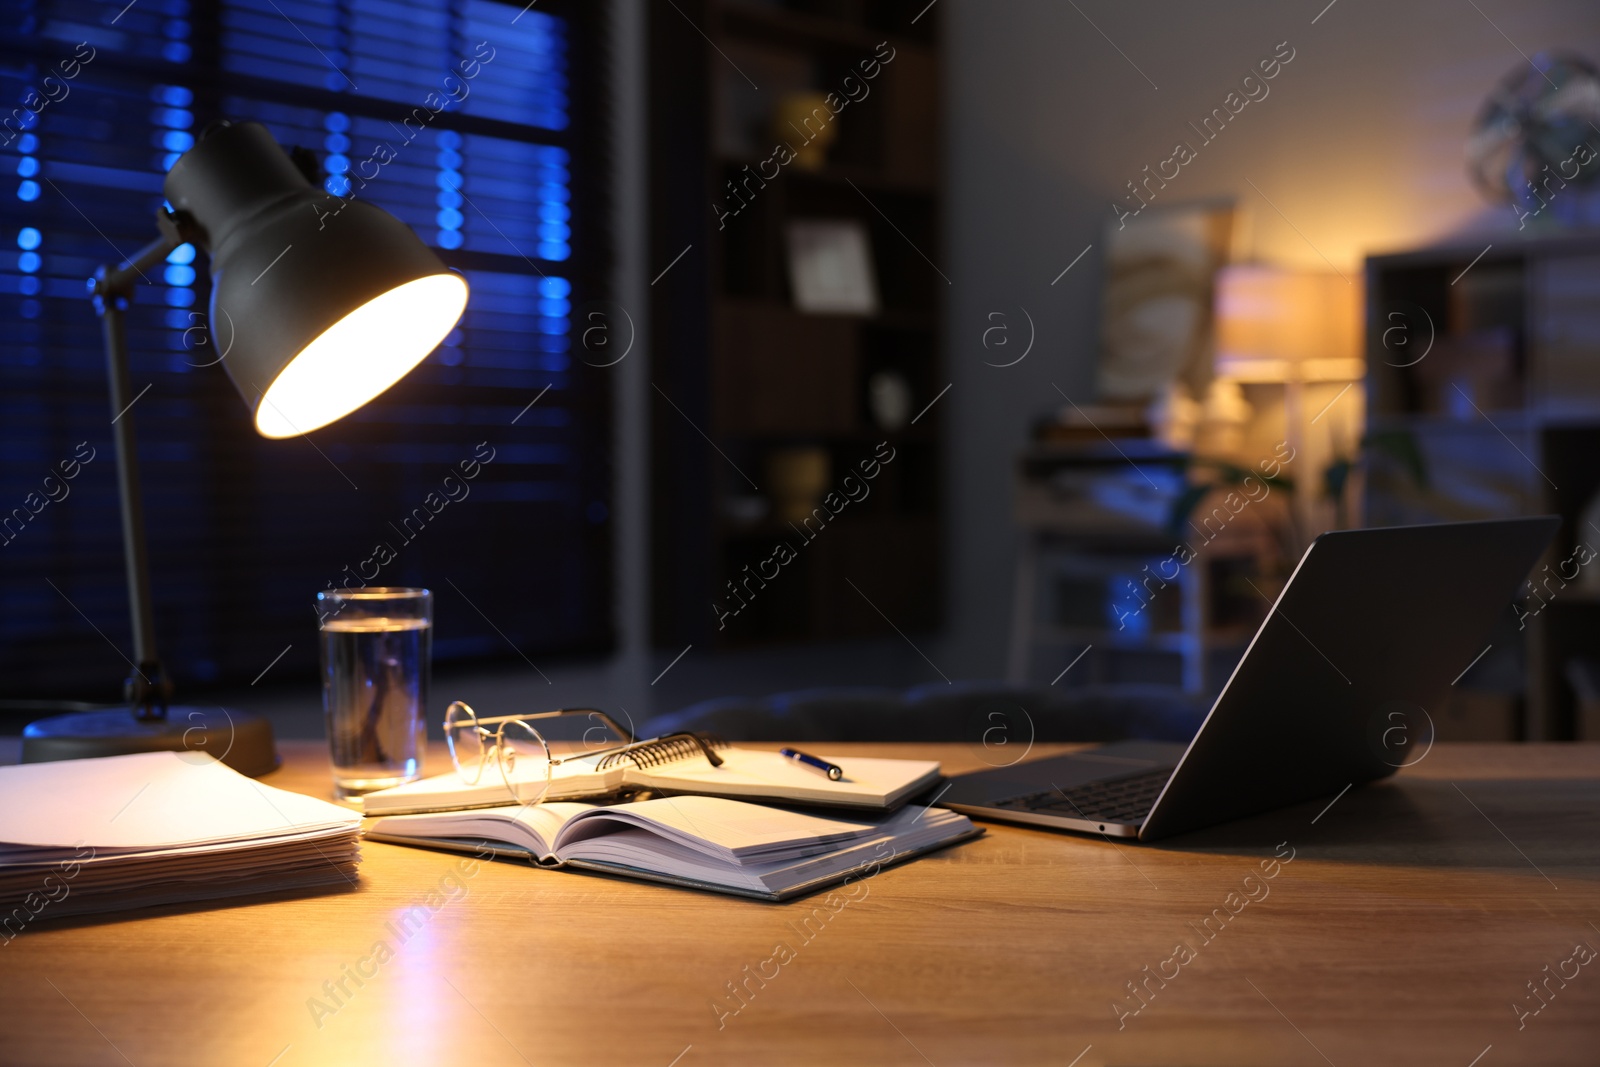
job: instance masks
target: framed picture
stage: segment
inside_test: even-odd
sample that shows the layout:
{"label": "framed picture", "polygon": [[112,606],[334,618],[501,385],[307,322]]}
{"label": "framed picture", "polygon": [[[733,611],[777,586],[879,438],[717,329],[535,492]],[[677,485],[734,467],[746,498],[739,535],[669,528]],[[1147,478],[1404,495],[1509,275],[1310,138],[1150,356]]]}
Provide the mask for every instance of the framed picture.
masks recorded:
{"label": "framed picture", "polygon": [[1111,228],[1107,240],[1107,265],[1102,314],[1099,396],[1106,401],[1145,401],[1162,393],[1170,384],[1181,384],[1192,398],[1204,397],[1214,372],[1214,294],[1216,273],[1229,259],[1235,209],[1231,199],[1148,210]]}
{"label": "framed picture", "polygon": [[801,220],[788,223],[786,230],[788,261],[793,298],[798,311],[815,314],[875,315],[880,308],[867,231],[858,220]]}

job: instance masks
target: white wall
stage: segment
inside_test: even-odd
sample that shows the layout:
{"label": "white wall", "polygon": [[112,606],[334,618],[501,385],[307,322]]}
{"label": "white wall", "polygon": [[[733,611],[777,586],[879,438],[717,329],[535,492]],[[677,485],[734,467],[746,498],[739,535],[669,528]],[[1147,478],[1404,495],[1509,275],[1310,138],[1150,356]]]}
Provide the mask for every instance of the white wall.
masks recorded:
{"label": "white wall", "polygon": [[[1600,7],[1591,0],[1474,0],[1404,0],[1293,0],[1228,0],[1220,2],[1077,0],[940,0],[946,55],[947,244],[938,258],[952,282],[947,308],[948,403],[951,630],[938,657],[947,673],[995,677],[1001,669],[1012,590],[1011,463],[1036,416],[1060,403],[1052,381],[1079,402],[1092,394],[1103,234],[1124,183],[1171,155],[1176,141],[1188,140],[1199,152],[1154,203],[1233,195],[1242,209],[1242,253],[1271,262],[1340,270],[1357,281],[1362,256],[1470,233],[1509,241],[1517,223],[1508,208],[1490,209],[1469,185],[1463,166],[1465,135],[1491,86],[1531,55],[1554,44],[1600,61]],[[1213,143],[1203,145],[1191,129],[1283,41],[1295,50],[1262,99],[1246,106]],[[1001,312],[1015,342],[1025,328],[1019,308],[1031,314],[1038,336],[1029,358],[1009,369],[981,340]],[[1092,250],[1056,284],[1050,282],[1090,243]]]}

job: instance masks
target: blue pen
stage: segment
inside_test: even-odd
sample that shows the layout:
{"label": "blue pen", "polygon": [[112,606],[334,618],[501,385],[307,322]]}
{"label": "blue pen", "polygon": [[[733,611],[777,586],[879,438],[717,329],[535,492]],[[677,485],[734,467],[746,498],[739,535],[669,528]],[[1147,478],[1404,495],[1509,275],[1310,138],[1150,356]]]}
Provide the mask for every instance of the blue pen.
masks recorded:
{"label": "blue pen", "polygon": [[843,776],[843,772],[840,767],[819,758],[791,748],[780,748],[780,755],[796,762],[810,767],[824,774],[832,781],[839,781]]}

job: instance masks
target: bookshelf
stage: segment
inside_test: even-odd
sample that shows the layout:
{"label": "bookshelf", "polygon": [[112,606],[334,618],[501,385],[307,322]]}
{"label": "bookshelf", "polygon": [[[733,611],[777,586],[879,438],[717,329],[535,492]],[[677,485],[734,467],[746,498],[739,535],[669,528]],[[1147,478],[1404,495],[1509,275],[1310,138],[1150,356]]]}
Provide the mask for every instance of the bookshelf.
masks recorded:
{"label": "bookshelf", "polygon": [[1583,515],[1600,491],[1600,242],[1596,235],[1571,235],[1447,247],[1371,257],[1367,262],[1368,441],[1364,506],[1368,524],[1381,525],[1558,514],[1563,524],[1534,578],[1555,577],[1541,595],[1524,585],[1522,607],[1508,609],[1484,657],[1461,678],[1443,715],[1456,729],[1440,727],[1441,738],[1554,740],[1572,738],[1582,730],[1569,671],[1574,659],[1600,660],[1600,561],[1562,567],[1580,542],[1600,551],[1600,530],[1590,528]]}
{"label": "bookshelf", "polygon": [[[888,0],[680,0],[650,8],[652,263],[661,273],[652,285],[652,587],[654,640],[664,647],[694,642],[722,648],[933,630],[941,624],[942,411],[932,403],[947,383],[941,367],[940,306],[948,283],[942,272],[937,10]],[[871,315],[813,314],[798,310],[791,289],[786,233],[790,222],[851,220],[866,233],[879,306]],[[838,501],[852,472],[856,493],[824,523],[800,529],[786,512],[779,464],[799,451]],[[788,126],[797,134],[782,140],[778,116],[798,93],[831,93],[828,121]],[[886,420],[870,385],[897,380],[904,415]],[[778,145],[805,146],[801,135],[827,144],[821,164],[785,158]],[[794,554],[772,573],[778,544],[788,544]],[[877,463],[874,478],[861,477],[862,463]]]}

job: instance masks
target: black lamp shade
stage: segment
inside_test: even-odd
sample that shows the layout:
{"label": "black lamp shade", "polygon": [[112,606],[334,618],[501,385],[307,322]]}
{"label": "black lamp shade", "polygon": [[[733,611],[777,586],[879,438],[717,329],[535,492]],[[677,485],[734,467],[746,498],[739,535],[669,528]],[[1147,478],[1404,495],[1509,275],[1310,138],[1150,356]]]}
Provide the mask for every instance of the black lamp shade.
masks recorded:
{"label": "black lamp shade", "polygon": [[306,433],[339,419],[383,392],[423,360],[453,328],[465,306],[468,287],[402,221],[364,201],[334,197],[312,186],[266,129],[258,123],[242,123],[213,131],[175,162],[163,188],[174,212],[188,215],[210,257],[212,285],[209,326],[218,355],[251,410],[257,430],[266,437],[281,438]]}

